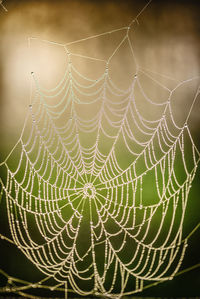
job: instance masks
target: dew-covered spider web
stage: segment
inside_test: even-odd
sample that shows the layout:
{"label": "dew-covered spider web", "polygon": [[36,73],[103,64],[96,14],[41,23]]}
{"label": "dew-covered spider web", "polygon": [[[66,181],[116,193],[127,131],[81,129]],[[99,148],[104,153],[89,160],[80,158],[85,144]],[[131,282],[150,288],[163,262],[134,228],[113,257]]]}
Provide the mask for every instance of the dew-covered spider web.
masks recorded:
{"label": "dew-covered spider web", "polygon": [[[75,54],[69,49],[72,43],[60,45],[66,50],[67,67],[62,79],[52,89],[45,89],[40,83],[40,79],[36,72],[31,73],[33,89],[32,99],[22,133],[16,145],[1,166],[6,175],[6,179],[1,179],[1,192],[5,199],[11,238],[1,234],[1,238],[15,244],[19,249],[45,276],[44,280],[34,283],[12,279],[1,291],[16,292],[27,295],[24,291],[34,287],[65,290],[65,295],[71,291],[81,295],[101,295],[106,297],[115,298],[139,292],[149,283],[172,279],[178,272],[185,254],[188,238],[183,238],[183,225],[188,197],[197,169],[200,157],[199,152],[193,141],[188,124],[189,117],[198,92],[194,96],[187,117],[182,126],[178,125],[174,116],[171,100],[176,90],[194,79],[188,79],[171,88],[160,83],[149,70],[142,69],[138,64],[130,34],[137,22],[137,17],[127,26],[94,37],[83,39],[85,41],[104,35],[120,34],[120,40],[107,60]],[[124,88],[113,78],[112,61],[123,46],[134,65],[134,69],[128,68],[130,83]],[[78,56],[96,62],[103,72],[97,77],[87,76],[83,74],[73,59]],[[159,99],[149,96],[143,83],[146,79],[163,94]],[[48,279],[53,279],[55,283],[48,286]]]}

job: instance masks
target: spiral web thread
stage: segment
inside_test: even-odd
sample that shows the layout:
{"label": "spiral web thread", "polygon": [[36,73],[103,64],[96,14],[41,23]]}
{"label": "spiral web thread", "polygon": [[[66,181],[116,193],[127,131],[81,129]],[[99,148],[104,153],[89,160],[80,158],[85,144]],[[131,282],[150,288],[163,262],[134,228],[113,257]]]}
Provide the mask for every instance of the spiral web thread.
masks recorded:
{"label": "spiral web thread", "polygon": [[[57,86],[49,90],[42,88],[36,75],[32,73],[36,92],[34,100],[30,106],[22,134],[13,150],[1,166],[7,173],[7,181],[1,180],[2,194],[6,195],[8,218],[12,240],[1,234],[1,237],[17,245],[24,254],[47,278],[37,283],[24,283],[24,286],[15,285],[14,281],[0,291],[18,292],[23,295],[23,291],[33,287],[42,288],[45,281],[53,276],[56,283],[51,289],[56,290],[64,284],[66,292],[71,290],[81,295],[93,294],[119,298],[123,295],[133,294],[143,290],[143,283],[165,281],[173,278],[177,273],[184,257],[188,238],[183,239],[182,232],[186,206],[190,189],[195,176],[200,156],[187,125],[188,116],[183,126],[178,126],[175,121],[171,105],[171,98],[178,87],[194,79],[183,81],[173,89],[167,88],[151,77],[151,73],[138,67],[130,85],[126,90],[118,88],[110,75],[109,63],[120,47],[127,43],[135,61],[133,48],[129,36],[130,27],[134,24],[135,19],[130,25],[104,34],[120,31],[125,32],[121,42],[107,61],[102,61],[105,66],[103,74],[97,79],[87,78],[74,66],[71,60],[73,56],[66,45],[62,45],[66,50],[68,64],[64,76]],[[167,100],[155,103],[143,90],[141,75],[147,76],[167,92]],[[144,104],[154,110],[158,111],[156,119],[146,118],[138,106],[136,88],[142,96]],[[130,164],[126,167],[120,162],[119,154],[122,149]],[[17,151],[21,153],[15,168],[11,167],[12,156]],[[154,201],[145,190],[147,185],[155,188]],[[81,228],[86,229],[89,235],[82,250],[83,234]],[[35,237],[34,228],[40,236],[40,240]],[[31,130],[27,135],[30,122]],[[197,99],[198,91],[193,102]],[[179,172],[177,166],[182,167]],[[188,162],[187,155],[191,157]]]}

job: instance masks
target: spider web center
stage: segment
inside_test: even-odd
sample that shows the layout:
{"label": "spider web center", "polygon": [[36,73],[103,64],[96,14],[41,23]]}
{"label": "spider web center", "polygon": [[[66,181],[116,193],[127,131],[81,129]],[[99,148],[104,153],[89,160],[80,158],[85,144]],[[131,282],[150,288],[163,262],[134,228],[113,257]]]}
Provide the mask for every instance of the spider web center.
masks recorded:
{"label": "spider web center", "polygon": [[94,198],[96,193],[96,190],[93,184],[91,183],[86,183],[83,188],[83,192],[85,199],[86,197],[90,198]]}

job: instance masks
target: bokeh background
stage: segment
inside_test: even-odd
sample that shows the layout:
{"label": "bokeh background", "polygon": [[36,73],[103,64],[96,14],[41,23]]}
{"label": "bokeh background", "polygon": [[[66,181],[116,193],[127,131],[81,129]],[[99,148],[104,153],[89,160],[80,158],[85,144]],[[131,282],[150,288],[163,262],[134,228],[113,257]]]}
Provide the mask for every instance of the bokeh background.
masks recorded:
{"label": "bokeh background", "polygon": [[[148,1],[108,1],[82,0],[67,1],[22,0],[20,1],[8,0],[3,2],[8,11],[6,12],[0,5],[0,163],[4,160],[19,138],[23,125],[30,101],[31,72],[35,71],[42,85],[49,88],[62,77],[66,66],[66,53],[63,47],[58,44],[63,44],[108,31],[128,25]],[[200,75],[200,33],[198,13],[200,6],[198,0],[184,1],[160,1],[156,0],[151,2],[147,8],[140,16],[132,34],[135,54],[138,62],[142,68],[151,70],[155,73],[163,74],[174,79],[162,78],[162,84],[171,88],[180,82]],[[200,278],[200,267],[176,277],[173,281],[166,282],[143,291],[139,296],[186,297],[200,296],[199,284]],[[0,268],[14,276],[32,281],[37,280],[42,276],[36,268],[13,246],[1,240],[0,249]],[[70,50],[77,54],[86,55],[102,59],[108,58],[120,33],[116,33],[112,38],[108,36],[70,45]],[[177,121],[182,124],[189,110],[200,81],[197,77],[191,84],[186,84],[174,100],[174,113]],[[199,222],[200,200],[199,190],[200,184],[199,168],[189,198],[184,227],[184,233],[186,237]],[[188,249],[181,270],[188,268],[199,263],[200,237],[198,229],[190,239]],[[198,97],[191,114],[189,124],[196,145],[200,149],[199,133],[200,123],[200,98]],[[116,63],[121,72],[122,78],[127,66],[124,54],[122,51],[116,58]],[[6,216],[4,212],[3,204],[1,204],[0,227],[0,232],[5,234],[8,230]],[[82,63],[82,68],[86,75],[90,76],[90,68],[86,62]],[[55,43],[49,43],[44,40],[54,41]],[[118,81],[125,83],[118,77]],[[160,75],[154,75],[160,79]],[[3,276],[0,280],[3,284]],[[80,63],[77,58],[76,64]]]}

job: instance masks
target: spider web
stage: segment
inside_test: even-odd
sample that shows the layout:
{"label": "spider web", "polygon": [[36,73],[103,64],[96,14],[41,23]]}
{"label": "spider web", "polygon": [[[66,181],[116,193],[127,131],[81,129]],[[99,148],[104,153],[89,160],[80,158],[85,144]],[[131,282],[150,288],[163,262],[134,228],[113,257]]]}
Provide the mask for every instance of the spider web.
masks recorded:
{"label": "spider web", "polygon": [[[73,63],[73,56],[78,56],[69,51],[70,43],[62,46],[66,49],[67,68],[63,77],[53,89],[46,89],[42,87],[36,74],[31,73],[35,89],[35,98],[29,106],[29,110],[22,133],[16,145],[1,166],[6,172],[6,181],[1,179],[2,194],[6,196],[8,219],[12,240],[1,234],[1,237],[17,245],[26,257],[45,275],[45,279],[35,284],[23,282],[23,287],[16,285],[13,278],[10,287],[6,286],[2,291],[21,292],[32,287],[42,288],[46,280],[53,278],[57,283],[46,288],[57,290],[64,284],[66,293],[71,290],[81,295],[102,295],[113,298],[136,293],[143,290],[143,283],[159,282],[171,279],[177,274],[185,254],[188,238],[183,238],[183,225],[189,192],[196,173],[200,155],[194,143],[187,124],[191,111],[190,110],[184,124],[180,127],[174,119],[171,101],[176,89],[194,79],[185,80],[171,90],[153,78],[150,71],[138,67],[129,33],[137,20],[137,17],[129,26],[101,34],[108,35],[118,32],[123,33],[122,39],[110,57],[106,60],[83,56],[87,59],[99,60],[104,68],[102,74],[96,79],[84,75]],[[136,66],[136,73],[131,75],[131,80],[127,89],[120,89],[112,78],[110,67],[113,58],[125,44]],[[163,90],[166,95],[164,99],[157,101],[148,96],[142,82],[146,77]],[[15,152],[20,153],[14,169],[12,160]],[[191,109],[198,95],[197,91]]]}

